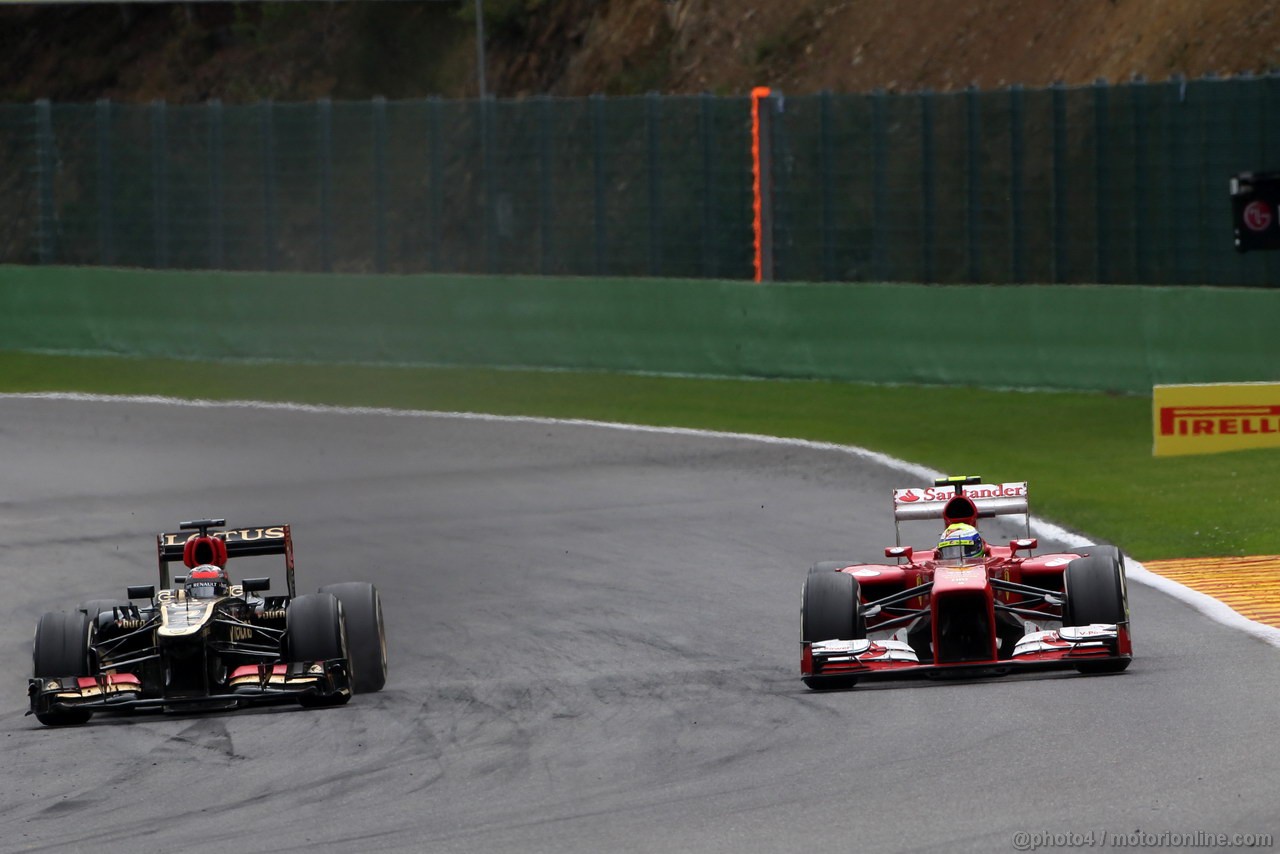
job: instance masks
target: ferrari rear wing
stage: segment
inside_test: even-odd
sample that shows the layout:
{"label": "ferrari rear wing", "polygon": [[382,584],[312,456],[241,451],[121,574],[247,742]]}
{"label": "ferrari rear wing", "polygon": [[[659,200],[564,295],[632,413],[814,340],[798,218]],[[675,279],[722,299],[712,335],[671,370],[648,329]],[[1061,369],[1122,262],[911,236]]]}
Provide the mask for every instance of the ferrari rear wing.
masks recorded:
{"label": "ferrari rear wing", "polygon": [[1009,515],[1025,515],[1029,537],[1029,502],[1027,482],[992,484],[982,484],[979,477],[940,478],[933,487],[893,489],[893,515],[896,531],[900,521],[937,519],[952,521],[965,521]]}
{"label": "ferrari rear wing", "polygon": [[290,525],[286,523],[253,526],[221,531],[208,529],[213,525],[224,525],[225,520],[200,520],[196,522],[183,523],[180,527],[184,529],[177,533],[162,532],[156,537],[161,589],[171,586],[168,563],[183,561],[185,543],[192,537],[205,533],[223,540],[226,546],[228,559],[241,557],[282,554],[285,558],[287,588],[291,598],[295,597],[294,559]]}

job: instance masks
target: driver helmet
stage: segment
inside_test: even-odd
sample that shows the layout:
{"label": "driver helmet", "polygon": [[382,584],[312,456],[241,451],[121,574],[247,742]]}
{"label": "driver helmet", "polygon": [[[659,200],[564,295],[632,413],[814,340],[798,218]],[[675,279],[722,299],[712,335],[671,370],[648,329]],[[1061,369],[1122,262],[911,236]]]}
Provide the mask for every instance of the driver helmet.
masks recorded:
{"label": "driver helmet", "polygon": [[938,545],[939,558],[943,560],[962,560],[980,558],[985,554],[985,545],[981,536],[974,526],[962,523],[949,525],[942,535]]}
{"label": "driver helmet", "polygon": [[194,568],[189,572],[186,583],[187,596],[198,599],[210,599],[226,595],[229,588],[228,576],[225,570],[213,564],[204,564]]}

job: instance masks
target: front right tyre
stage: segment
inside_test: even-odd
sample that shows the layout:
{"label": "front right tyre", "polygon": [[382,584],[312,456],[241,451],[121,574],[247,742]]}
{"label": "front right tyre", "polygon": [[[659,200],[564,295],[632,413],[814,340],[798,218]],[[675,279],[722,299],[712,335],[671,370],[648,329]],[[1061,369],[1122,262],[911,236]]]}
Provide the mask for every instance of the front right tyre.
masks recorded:
{"label": "front right tyre", "polygon": [[[853,576],[837,571],[849,563],[831,562],[820,562],[810,569],[802,590],[802,608],[801,619],[802,641],[806,643],[828,640],[860,640],[866,637],[865,621],[860,609],[860,586]],[[857,676],[843,675],[828,676],[814,675],[802,677],[806,686],[814,690],[844,690],[853,687],[857,681]]]}

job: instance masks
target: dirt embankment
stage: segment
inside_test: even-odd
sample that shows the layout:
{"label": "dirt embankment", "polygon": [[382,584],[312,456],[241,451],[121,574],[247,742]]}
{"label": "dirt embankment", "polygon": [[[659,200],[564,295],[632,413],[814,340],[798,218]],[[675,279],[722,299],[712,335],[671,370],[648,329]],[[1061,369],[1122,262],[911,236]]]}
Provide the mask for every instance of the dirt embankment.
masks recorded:
{"label": "dirt embankment", "polygon": [[[1267,71],[1280,66],[1280,4],[1253,0],[697,0],[487,0],[489,90],[506,98],[544,92],[562,95],[702,92],[741,93],[761,84],[790,92],[943,89],[1089,82],[1100,77],[1114,81]],[[466,12],[471,5],[409,0],[395,3],[349,2],[140,4],[0,7],[0,100],[90,100],[101,96],[130,102],[162,98],[172,101],[336,98],[462,96],[475,94],[473,26]]]}
{"label": "dirt embankment", "polygon": [[[771,85],[788,92],[951,89],[973,85],[989,89],[1013,84],[1087,83],[1101,77],[1115,82],[1140,75],[1150,80],[1268,70],[1280,66],[1280,4],[1243,0],[798,0],[784,4],[771,0],[615,0],[597,5],[563,73],[538,75],[517,64],[508,65],[502,85],[510,92],[556,91],[565,94],[626,89],[636,80],[668,92],[745,92],[755,85]],[[553,49],[554,41],[541,39],[555,28],[558,4],[550,3],[533,19],[525,44],[511,51]]]}

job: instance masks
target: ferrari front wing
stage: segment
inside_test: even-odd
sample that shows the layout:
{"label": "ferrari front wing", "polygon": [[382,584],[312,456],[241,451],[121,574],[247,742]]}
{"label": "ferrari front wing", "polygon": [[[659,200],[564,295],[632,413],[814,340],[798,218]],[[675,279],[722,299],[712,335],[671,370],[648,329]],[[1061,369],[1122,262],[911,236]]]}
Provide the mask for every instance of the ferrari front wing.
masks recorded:
{"label": "ferrari front wing", "polygon": [[896,640],[826,640],[804,645],[801,667],[803,676],[867,676],[912,671],[971,670],[975,668],[1028,668],[1073,667],[1082,663],[1118,660],[1131,657],[1132,651],[1127,626],[1093,624],[1030,633],[1018,641],[1010,658],[940,664],[928,659],[922,660],[910,644]]}

